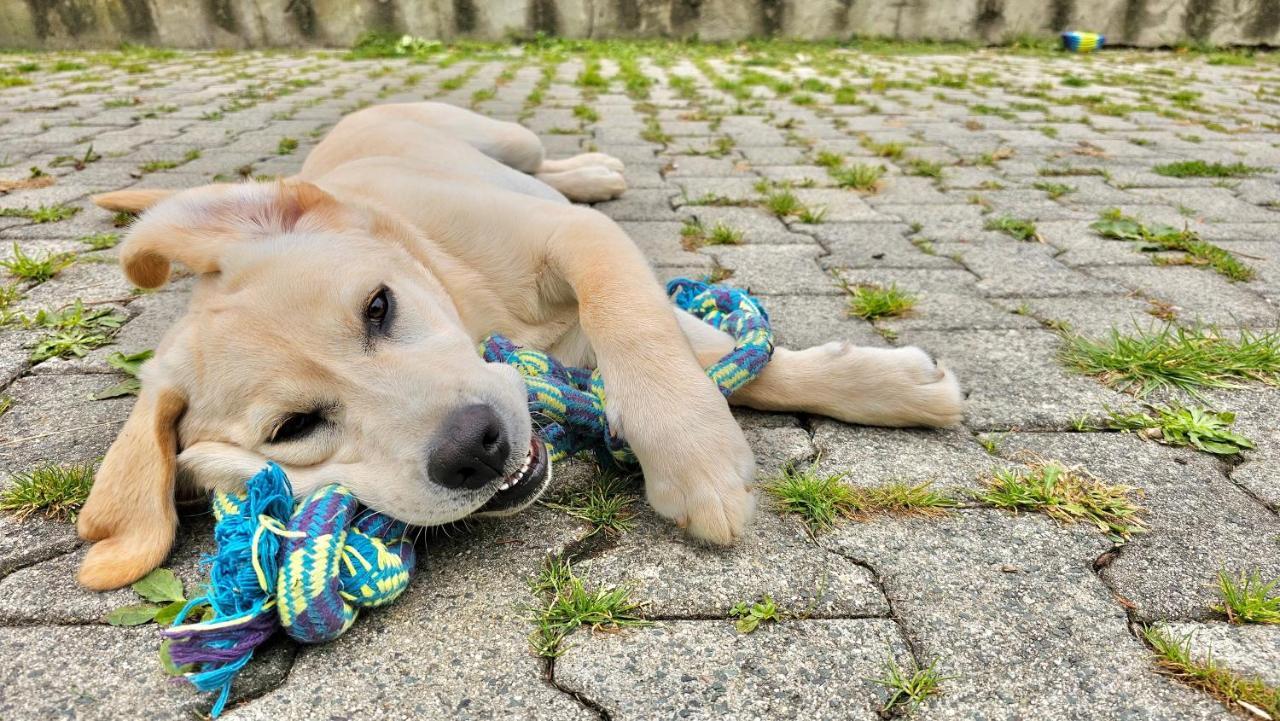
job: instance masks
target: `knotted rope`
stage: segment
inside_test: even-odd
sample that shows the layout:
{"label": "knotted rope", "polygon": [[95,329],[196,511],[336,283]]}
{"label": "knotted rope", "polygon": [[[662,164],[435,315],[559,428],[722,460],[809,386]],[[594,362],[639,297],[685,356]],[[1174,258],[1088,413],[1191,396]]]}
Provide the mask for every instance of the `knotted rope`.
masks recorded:
{"label": "knotted rope", "polygon": [[[524,377],[530,412],[552,463],[590,449],[604,464],[634,465],[635,458],[623,439],[610,431],[606,414],[604,381],[599,370],[567,367],[545,353],[517,346],[503,336],[491,335],[482,342],[483,356],[488,362],[512,364]],[[735,338],[735,349],[705,371],[726,398],[756,377],[768,362],[773,350],[773,335],[767,314],[755,298],[743,290],[681,278],[668,282],[667,292],[675,305]]]}
{"label": "knotted rope", "polygon": [[[254,650],[280,629],[301,643],[326,642],[342,634],[356,619],[360,609],[382,606],[395,600],[407,587],[415,566],[415,552],[405,524],[380,513],[364,511],[350,491],[339,485],[324,486],[295,504],[290,483],[280,467],[270,462],[237,493],[218,492],[212,499],[218,552],[207,559],[211,579],[204,596],[189,601],[165,635],[170,658],[176,666],[195,666],[183,675],[199,690],[220,692],[210,713],[216,718],[225,708],[234,676],[251,660]],[[500,335],[491,335],[480,344],[485,361],[513,364],[525,379],[529,408],[552,463],[590,450],[603,462],[630,464],[636,460],[624,440],[611,433],[605,411],[605,385],[599,371],[565,366],[543,352],[520,348]],[[666,287],[674,304],[735,338],[735,349],[705,371],[726,397],[756,377],[768,362],[773,350],[773,336],[765,310],[746,291],[677,278]],[[204,620],[186,623],[188,614],[207,605]]]}
{"label": "knotted rope", "polygon": [[[350,491],[339,484],[322,487],[294,505],[292,489],[282,468],[270,463],[247,482],[243,493],[216,493],[212,502],[218,553],[209,559],[211,580],[204,596],[191,600],[181,611],[173,628],[165,631],[170,659],[177,665],[199,664],[200,670],[186,673],[185,678],[201,691],[220,691],[211,713],[219,716],[227,700],[233,678],[249,661],[255,649],[281,628],[292,638],[305,644],[334,640],[354,622],[361,608],[375,608],[395,600],[407,587],[415,566],[415,550],[405,524],[379,513],[359,513],[360,505]],[[208,604],[213,617],[196,623],[184,623],[189,612]]]}

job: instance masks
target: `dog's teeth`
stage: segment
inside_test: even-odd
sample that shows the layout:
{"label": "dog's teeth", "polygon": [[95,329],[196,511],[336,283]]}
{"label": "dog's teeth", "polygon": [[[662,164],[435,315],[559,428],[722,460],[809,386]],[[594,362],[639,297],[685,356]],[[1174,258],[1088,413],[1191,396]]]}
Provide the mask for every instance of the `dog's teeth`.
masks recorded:
{"label": "dog's teeth", "polygon": [[498,490],[500,491],[504,491],[508,489],[509,487],[509,482],[504,482],[499,486]]}

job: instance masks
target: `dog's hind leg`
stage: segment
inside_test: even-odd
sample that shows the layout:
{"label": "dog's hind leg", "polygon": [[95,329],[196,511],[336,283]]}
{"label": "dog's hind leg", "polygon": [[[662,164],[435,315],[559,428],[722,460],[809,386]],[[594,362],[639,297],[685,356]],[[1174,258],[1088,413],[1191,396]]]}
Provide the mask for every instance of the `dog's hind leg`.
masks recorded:
{"label": "dog's hind leg", "polygon": [[562,172],[587,167],[603,167],[621,174],[625,169],[624,163],[620,160],[607,154],[598,152],[589,152],[558,160],[544,159],[538,170],[538,174]]}
{"label": "dog's hind leg", "polygon": [[[894,427],[923,426],[942,427],[959,423],[962,416],[962,396],[954,375],[934,362],[925,352],[916,347],[894,348],[861,347],[842,342],[834,342],[802,350],[776,348],[771,361],[758,377],[729,397],[730,403],[767,411],[801,412],[821,415],[851,423]],[[732,337],[677,309],[677,319],[703,367],[713,364],[733,348]]]}
{"label": "dog's hind leg", "polygon": [[580,167],[556,172],[538,172],[535,177],[558,191],[571,201],[583,203],[592,203],[606,201],[619,197],[627,188],[625,179],[620,173],[600,165],[585,165]]}

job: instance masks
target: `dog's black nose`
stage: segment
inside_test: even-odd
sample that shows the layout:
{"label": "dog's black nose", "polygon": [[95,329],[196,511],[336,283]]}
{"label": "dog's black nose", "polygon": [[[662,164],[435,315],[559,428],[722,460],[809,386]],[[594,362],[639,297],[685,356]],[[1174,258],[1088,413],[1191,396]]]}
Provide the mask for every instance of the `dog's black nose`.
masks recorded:
{"label": "dog's black nose", "polygon": [[510,453],[510,444],[504,433],[501,421],[490,406],[483,404],[473,404],[456,409],[447,416],[437,434],[428,464],[429,477],[435,482],[449,488],[477,489],[500,477]]}

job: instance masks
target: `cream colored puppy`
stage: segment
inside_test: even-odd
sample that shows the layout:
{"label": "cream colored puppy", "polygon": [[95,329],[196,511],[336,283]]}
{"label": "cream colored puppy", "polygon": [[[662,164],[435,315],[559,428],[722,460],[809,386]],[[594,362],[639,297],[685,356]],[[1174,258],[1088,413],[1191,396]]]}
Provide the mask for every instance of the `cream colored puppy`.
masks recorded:
{"label": "cream colored puppy", "polygon": [[[652,507],[700,539],[727,545],[741,534],[753,511],[754,457],[722,396],[701,370],[731,347],[729,337],[672,308],[642,254],[617,225],[597,211],[568,202],[609,200],[625,191],[621,162],[596,152],[561,161],[546,160],[538,137],[521,127],[439,103],[369,107],[342,120],[308,158],[299,174],[283,182],[204,186],[185,191],[123,191],[94,198],[105,209],[145,210],[120,248],[123,272],[141,288],[161,287],[175,261],[200,276],[187,313],[169,332],[142,373],[142,393],[121,434],[107,454],[79,520],[79,533],[95,543],[78,576],[85,586],[104,590],[133,582],[164,561],[177,527],[173,493],[178,479],[202,490],[234,488],[272,459],[287,470],[299,495],[323,484],[343,483],[368,506],[413,524],[437,525],[475,514],[510,514],[534,501],[549,479],[545,452],[533,435],[522,382],[512,367],[483,363],[476,342],[495,331],[573,364],[600,367],[606,380],[609,420],[635,450]],[[954,378],[917,349],[860,348],[833,343],[799,352],[780,348],[762,375],[730,400],[753,408],[821,414],[855,424],[944,426],[959,421],[962,401]]]}

